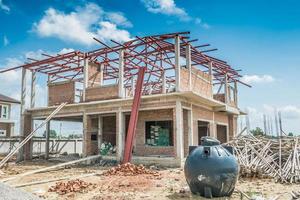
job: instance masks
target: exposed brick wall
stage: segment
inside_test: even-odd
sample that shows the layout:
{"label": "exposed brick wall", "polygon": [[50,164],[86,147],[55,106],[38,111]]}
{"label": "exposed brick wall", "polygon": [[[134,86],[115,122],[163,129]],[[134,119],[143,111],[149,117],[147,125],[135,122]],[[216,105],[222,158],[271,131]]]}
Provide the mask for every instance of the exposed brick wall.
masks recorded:
{"label": "exposed brick wall", "polygon": [[[173,110],[171,109],[166,109],[164,110],[163,110],[141,111],[139,114],[136,132],[136,138],[134,144],[134,155],[140,156],[161,155],[174,156],[174,146],[162,147],[153,146],[149,146],[145,144],[145,122],[148,121],[156,121],[173,120]],[[173,130],[173,138],[175,138],[175,133]],[[176,144],[175,142],[172,144]]]}
{"label": "exposed brick wall", "polygon": [[118,85],[106,85],[108,86],[91,87],[86,89],[86,101],[107,100],[110,99],[114,99],[118,98]]}
{"label": "exposed brick wall", "polygon": [[[212,96],[212,88],[210,83],[210,79],[209,75],[197,69],[193,68],[191,90],[192,91],[206,97],[211,98]],[[189,70],[185,69],[186,68],[181,68],[181,90],[184,91],[189,91]]]}
{"label": "exposed brick wall", "polygon": [[106,116],[104,117],[103,118],[103,126],[102,141],[105,142],[109,142],[113,145],[116,145],[116,116]]}
{"label": "exposed brick wall", "polygon": [[0,121],[0,130],[5,130],[6,132],[6,136],[4,137],[10,137],[12,133],[11,134],[11,130],[12,124],[10,123],[1,123]]}
{"label": "exposed brick wall", "polygon": [[74,81],[70,81],[68,82],[64,82],[48,84],[48,95],[49,93],[48,100],[48,105],[50,106],[54,105],[58,105],[64,102],[73,103],[75,98],[75,83]]}
{"label": "exposed brick wall", "polygon": [[[213,111],[210,111],[203,108],[197,106],[193,106],[192,110],[193,114],[193,145],[198,145],[198,121],[200,120],[209,121],[213,121]],[[212,134],[211,130],[210,133],[211,134]]]}
{"label": "exposed brick wall", "polygon": [[88,74],[89,79],[88,77],[88,86],[91,87],[99,86],[101,85],[100,81],[102,77],[102,72],[100,72],[101,68],[101,65],[96,63],[91,63],[90,61],[89,65]]}
{"label": "exposed brick wall", "polygon": [[221,94],[214,94],[213,97],[215,100],[225,103],[225,94],[223,93]]}
{"label": "exposed brick wall", "polygon": [[228,124],[228,118],[229,114],[228,116],[225,112],[215,112],[215,122],[223,123],[224,124]]}

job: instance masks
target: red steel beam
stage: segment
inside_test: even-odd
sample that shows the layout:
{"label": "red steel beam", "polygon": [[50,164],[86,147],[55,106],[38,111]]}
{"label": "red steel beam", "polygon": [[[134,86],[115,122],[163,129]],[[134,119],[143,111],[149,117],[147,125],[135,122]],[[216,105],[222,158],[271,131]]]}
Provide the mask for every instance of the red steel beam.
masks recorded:
{"label": "red steel beam", "polygon": [[124,155],[122,163],[125,163],[130,162],[132,157],[133,141],[135,137],[136,128],[137,124],[139,110],[141,99],[142,92],[144,79],[144,75],[146,70],[146,67],[142,67],[139,69],[137,82],[136,84],[136,88],[134,96],[132,108],[130,118],[127,134],[126,140],[125,147]]}

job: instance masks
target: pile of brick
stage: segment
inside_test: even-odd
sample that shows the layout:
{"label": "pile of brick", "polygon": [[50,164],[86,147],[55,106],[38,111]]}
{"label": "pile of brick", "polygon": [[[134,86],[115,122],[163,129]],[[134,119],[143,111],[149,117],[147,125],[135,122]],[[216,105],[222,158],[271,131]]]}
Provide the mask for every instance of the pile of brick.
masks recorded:
{"label": "pile of brick", "polygon": [[103,174],[104,175],[109,176],[113,175],[124,176],[133,176],[143,174],[150,175],[155,177],[159,177],[161,175],[156,171],[154,171],[146,168],[142,165],[136,165],[129,163],[124,163],[126,164],[119,165],[110,169]]}
{"label": "pile of brick", "polygon": [[69,193],[79,192],[81,193],[86,192],[95,187],[95,185],[91,183],[88,183],[82,180],[76,179],[77,180],[73,180],[66,182],[57,182],[55,186],[50,187],[49,192],[55,192],[58,194],[63,195]]}

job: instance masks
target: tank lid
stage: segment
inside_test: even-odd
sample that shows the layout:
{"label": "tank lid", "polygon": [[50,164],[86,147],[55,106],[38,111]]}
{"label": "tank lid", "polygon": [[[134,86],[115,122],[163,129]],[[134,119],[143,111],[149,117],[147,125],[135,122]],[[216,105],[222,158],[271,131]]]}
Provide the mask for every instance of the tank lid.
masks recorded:
{"label": "tank lid", "polygon": [[202,137],[201,138],[201,145],[204,146],[211,146],[220,145],[220,141],[212,137],[206,136]]}

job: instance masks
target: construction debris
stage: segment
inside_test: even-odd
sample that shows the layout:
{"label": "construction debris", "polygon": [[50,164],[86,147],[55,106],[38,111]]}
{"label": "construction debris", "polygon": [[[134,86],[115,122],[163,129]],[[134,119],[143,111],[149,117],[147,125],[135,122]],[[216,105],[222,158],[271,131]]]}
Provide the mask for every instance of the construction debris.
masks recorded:
{"label": "construction debris", "polygon": [[150,175],[154,177],[158,177],[161,175],[156,171],[152,171],[154,170],[147,169],[142,165],[137,165],[129,163],[124,163],[126,164],[119,165],[110,169],[103,174],[103,175],[108,176],[114,175],[123,176],[135,176],[141,174],[145,174]]}
{"label": "construction debris", "polygon": [[90,183],[83,181],[79,179],[75,179],[77,180],[73,180],[66,182],[57,182],[56,185],[51,187],[48,191],[51,192],[55,192],[59,194],[60,195],[62,195],[73,192],[78,192],[83,193],[88,191],[94,188],[95,188],[95,184]]}
{"label": "construction debris", "polygon": [[277,138],[269,137],[262,136],[256,137],[252,135],[241,135],[227,144],[233,146],[241,168],[240,173],[242,177],[255,177],[264,178],[268,177],[273,178],[277,181],[284,183],[300,183],[300,147],[298,142],[299,138],[297,137],[285,137]]}

